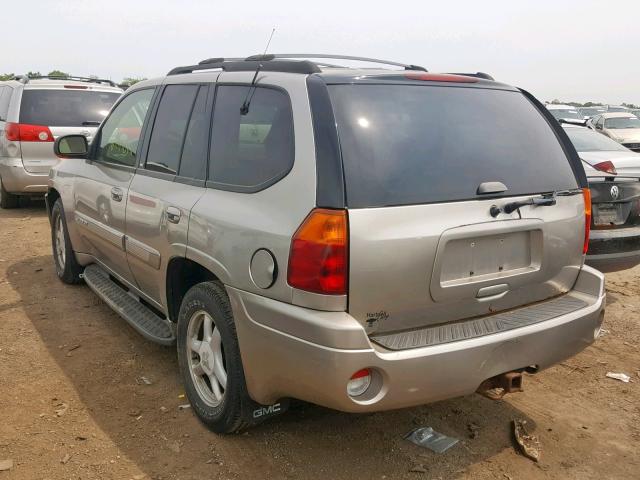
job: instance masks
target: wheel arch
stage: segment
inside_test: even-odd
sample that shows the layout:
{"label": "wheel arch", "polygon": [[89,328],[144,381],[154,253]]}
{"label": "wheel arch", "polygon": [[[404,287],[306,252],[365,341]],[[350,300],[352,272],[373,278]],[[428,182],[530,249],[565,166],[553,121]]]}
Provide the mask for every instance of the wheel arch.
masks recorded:
{"label": "wheel arch", "polygon": [[45,197],[45,201],[46,209],[49,220],[51,220],[51,215],[53,207],[58,199],[62,197],[60,194],[54,187],[48,187],[47,193]]}
{"label": "wheel arch", "polygon": [[166,293],[168,318],[173,322],[177,322],[178,317],[182,300],[189,289],[199,283],[210,281],[220,281],[216,275],[204,266],[197,262],[185,257],[172,257],[167,265],[166,278]]}

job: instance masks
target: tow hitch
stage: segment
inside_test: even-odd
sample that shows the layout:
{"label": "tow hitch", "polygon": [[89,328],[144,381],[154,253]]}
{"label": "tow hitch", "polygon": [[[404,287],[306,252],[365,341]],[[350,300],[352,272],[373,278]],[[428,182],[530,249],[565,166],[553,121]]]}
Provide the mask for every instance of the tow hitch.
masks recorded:
{"label": "tow hitch", "polygon": [[484,381],[478,388],[476,392],[492,400],[501,400],[507,393],[522,392],[522,372],[509,372],[492,377]]}

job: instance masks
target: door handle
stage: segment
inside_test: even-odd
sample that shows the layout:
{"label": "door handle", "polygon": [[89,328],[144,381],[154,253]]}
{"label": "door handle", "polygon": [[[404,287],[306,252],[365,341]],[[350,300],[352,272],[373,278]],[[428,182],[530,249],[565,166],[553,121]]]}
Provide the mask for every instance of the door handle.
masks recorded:
{"label": "door handle", "polygon": [[178,208],[171,206],[170,206],[166,208],[166,212],[168,221],[175,224],[179,223],[181,216],[181,212]]}
{"label": "door handle", "polygon": [[121,202],[123,198],[123,194],[122,189],[121,189],[117,187],[113,187],[111,190],[111,197],[114,201]]}

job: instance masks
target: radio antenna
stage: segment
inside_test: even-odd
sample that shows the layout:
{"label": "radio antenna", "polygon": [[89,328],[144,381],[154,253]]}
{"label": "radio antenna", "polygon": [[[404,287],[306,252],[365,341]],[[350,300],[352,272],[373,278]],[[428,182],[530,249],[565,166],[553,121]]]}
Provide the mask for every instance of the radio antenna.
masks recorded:
{"label": "radio antenna", "polygon": [[[241,115],[247,115],[249,112],[249,108],[254,94],[256,90],[256,86],[255,86],[258,75],[263,66],[261,60],[257,67],[251,83],[250,88],[241,107],[240,111]],[[261,59],[264,60],[265,56],[275,32],[275,26],[271,33]]]}

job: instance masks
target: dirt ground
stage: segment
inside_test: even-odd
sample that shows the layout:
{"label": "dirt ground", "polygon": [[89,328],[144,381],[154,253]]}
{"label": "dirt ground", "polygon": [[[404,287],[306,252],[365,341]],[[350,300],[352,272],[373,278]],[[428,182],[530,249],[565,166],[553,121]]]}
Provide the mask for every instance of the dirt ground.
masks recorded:
{"label": "dirt ground", "polygon": [[[86,286],[66,286],[56,279],[50,252],[50,232],[42,202],[24,208],[0,212],[0,461],[13,459],[13,469],[0,472],[0,480],[83,479],[339,479],[346,478],[387,479],[640,479],[640,294],[639,268],[607,276],[608,305],[603,336],[583,353],[549,370],[525,378],[525,391],[495,402],[476,395],[405,410],[364,415],[345,414],[310,405],[303,405],[244,434],[220,437],[203,428],[190,409],[178,409],[185,403],[174,350],[147,342],[99,300]],[[403,436],[417,426],[428,426],[462,441],[443,454],[434,454],[403,440]],[[543,449],[541,462],[535,463],[515,451],[510,426],[514,418],[524,419],[539,438]],[[633,378],[629,384],[604,377],[607,372],[625,372]]]}

